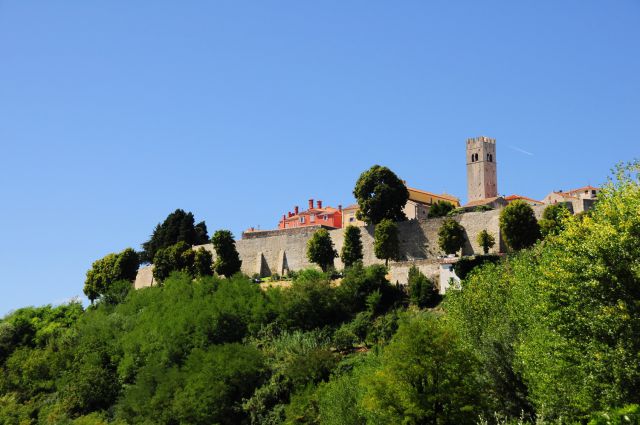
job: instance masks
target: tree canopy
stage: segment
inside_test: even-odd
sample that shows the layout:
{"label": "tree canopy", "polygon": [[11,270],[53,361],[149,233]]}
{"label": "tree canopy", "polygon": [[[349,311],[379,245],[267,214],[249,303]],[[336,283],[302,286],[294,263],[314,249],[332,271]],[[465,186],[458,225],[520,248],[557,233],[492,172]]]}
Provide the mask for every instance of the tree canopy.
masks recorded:
{"label": "tree canopy", "polygon": [[571,214],[570,212],[564,204],[554,204],[546,207],[543,213],[542,219],[539,222],[541,234],[544,238],[550,235],[555,235],[565,229],[565,221]]}
{"label": "tree canopy", "polygon": [[489,251],[495,244],[495,239],[493,235],[489,233],[485,228],[477,235],[477,243],[481,246],[483,250],[483,254],[487,255]]}
{"label": "tree canopy", "polygon": [[397,224],[391,220],[387,219],[384,219],[376,225],[374,232],[374,252],[377,258],[385,260],[385,265],[388,265],[389,260],[395,260],[399,258],[400,252],[398,230]]}
{"label": "tree canopy", "polygon": [[130,283],[135,280],[139,264],[139,256],[132,248],[128,248],[119,253],[111,253],[93,263],[91,269],[87,271],[83,292],[92,302],[101,297],[109,293],[114,288],[114,284],[118,281],[125,281]]}
{"label": "tree canopy", "polygon": [[540,238],[540,227],[537,221],[533,210],[524,200],[515,200],[505,207],[500,214],[500,228],[505,241],[509,248],[516,251],[530,247]]}
{"label": "tree canopy", "polygon": [[357,215],[359,219],[371,224],[377,224],[384,219],[388,219],[394,221],[402,221],[406,220],[406,216],[404,212],[404,208],[409,197],[409,193],[403,181],[398,178],[396,174],[386,167],[375,165],[360,175],[353,192],[354,196],[358,203],[359,207]]}
{"label": "tree canopy", "polygon": [[363,260],[363,248],[361,238],[361,233],[360,228],[349,224],[344,230],[344,241],[340,256],[345,267],[349,267],[358,261]]}
{"label": "tree canopy", "polygon": [[428,215],[429,218],[444,217],[448,215],[452,211],[455,209],[455,205],[450,202],[441,200],[436,202],[429,208]]}
{"label": "tree canopy", "polygon": [[438,238],[438,243],[441,249],[447,254],[454,254],[463,248],[466,240],[465,231],[464,227],[452,218],[446,218],[438,231],[439,240]]}
{"label": "tree canopy", "polygon": [[184,242],[189,245],[196,245],[205,244],[209,242],[206,225],[204,221],[194,225],[194,215],[181,209],[176,209],[174,212],[170,213],[164,221],[156,226],[149,240],[142,244],[143,250],[141,254],[141,260],[147,262],[152,262],[158,250],[172,246],[179,242]]}
{"label": "tree canopy", "polygon": [[334,258],[338,257],[338,253],[335,249],[329,233],[326,229],[318,229],[308,241],[307,244],[307,258],[311,262],[319,265],[323,271],[327,271],[333,267],[334,263]]}
{"label": "tree canopy", "polygon": [[241,261],[235,245],[235,241],[231,232],[227,230],[217,230],[212,237],[212,242],[214,249],[216,252],[216,259],[213,265],[215,272],[226,277],[230,277],[241,270],[242,261]]}

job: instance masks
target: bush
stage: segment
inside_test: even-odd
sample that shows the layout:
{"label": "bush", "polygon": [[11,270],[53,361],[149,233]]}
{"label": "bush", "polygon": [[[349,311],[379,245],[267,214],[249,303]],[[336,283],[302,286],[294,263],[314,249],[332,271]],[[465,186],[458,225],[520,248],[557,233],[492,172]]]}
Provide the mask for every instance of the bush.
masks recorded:
{"label": "bush", "polygon": [[429,208],[428,215],[429,218],[443,217],[448,215],[448,213],[455,209],[455,205],[450,202],[444,201],[437,201]]}

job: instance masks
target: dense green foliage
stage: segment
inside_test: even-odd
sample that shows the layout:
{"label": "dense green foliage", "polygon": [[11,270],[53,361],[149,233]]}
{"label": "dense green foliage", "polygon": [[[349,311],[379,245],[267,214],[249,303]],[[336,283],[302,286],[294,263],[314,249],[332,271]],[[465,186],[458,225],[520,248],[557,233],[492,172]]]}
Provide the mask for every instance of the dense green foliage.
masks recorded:
{"label": "dense green foliage", "polygon": [[434,282],[425,276],[416,266],[412,266],[409,270],[407,284],[411,303],[421,308],[430,308],[436,306],[440,301],[441,297]]}
{"label": "dense green foliage", "polygon": [[91,269],[87,271],[83,291],[87,297],[92,302],[101,297],[113,298],[123,285],[116,282],[125,281],[130,283],[135,280],[139,264],[139,256],[133,249],[128,248],[117,254],[112,253],[94,262]]}
{"label": "dense green foliage", "polygon": [[359,209],[357,213],[358,219],[365,221],[368,224],[378,224],[384,219],[388,219],[392,221],[402,221],[406,220],[406,216],[404,212],[404,208],[409,197],[409,193],[405,185],[392,170],[386,167],[375,165],[368,170],[362,173],[357,181],[353,194],[358,203]]}
{"label": "dense green foliage", "polygon": [[194,215],[181,209],[177,209],[172,213],[167,216],[163,223],[159,223],[155,228],[149,240],[142,244],[143,250],[141,256],[141,260],[145,262],[153,262],[156,254],[159,249],[167,248],[179,242],[184,242],[189,245],[196,245],[205,244],[209,242],[206,225],[204,221],[194,225]]}
{"label": "dense green foliage", "polygon": [[319,265],[324,272],[328,271],[334,267],[334,259],[338,257],[338,253],[335,249],[329,233],[326,229],[321,228],[314,233],[307,243],[307,252],[306,254],[309,261]]}
{"label": "dense green foliage", "polygon": [[495,239],[493,235],[489,233],[485,228],[477,236],[477,243],[482,247],[484,255],[487,255],[489,251],[495,244]]}
{"label": "dense green foliage", "polygon": [[459,278],[463,280],[467,278],[468,274],[477,267],[487,263],[497,263],[501,258],[497,255],[475,255],[477,256],[463,257],[461,258],[453,265],[454,271]]}
{"label": "dense green foliage", "polygon": [[361,233],[360,228],[349,224],[344,231],[344,240],[342,249],[340,255],[340,257],[345,267],[349,267],[358,261],[361,261],[363,257],[363,248],[361,238]]}
{"label": "dense green foliage", "polygon": [[395,260],[399,259],[400,254],[398,228],[396,223],[388,219],[384,219],[375,226],[374,235],[374,253],[377,258],[386,260],[384,261],[387,266],[390,259]]}
{"label": "dense green foliage", "polygon": [[453,218],[448,218],[444,220],[438,232],[439,237],[438,242],[439,247],[447,254],[455,254],[463,248],[466,240],[466,233],[464,227]]}
{"label": "dense green foliage", "polygon": [[516,251],[533,246],[540,237],[540,227],[535,217],[534,211],[524,200],[515,200],[505,207],[500,214],[500,228],[505,241],[509,248]]}
{"label": "dense green foliage", "polygon": [[564,222],[571,215],[565,204],[554,204],[546,207],[543,213],[542,219],[539,221],[540,229],[542,237],[546,237],[550,235],[554,235],[564,230]]}
{"label": "dense green foliage", "polygon": [[452,211],[456,208],[455,205],[450,202],[446,201],[437,201],[429,208],[428,215],[429,218],[445,217]]}
{"label": "dense green foliage", "polygon": [[216,252],[216,259],[213,267],[216,273],[223,276],[230,277],[240,271],[242,263],[236,248],[232,233],[227,230],[219,230],[214,233],[211,241]]}
{"label": "dense green foliage", "polygon": [[435,306],[433,284],[416,269],[410,271],[408,292],[386,280],[387,268],[353,263],[338,285],[318,269],[298,272],[289,287],[262,289],[240,274],[225,279],[211,276],[197,277],[194,271],[171,272],[162,285],[119,293],[116,302],[107,302],[106,295],[84,311],[80,303],[17,310],[0,320],[0,423],[9,425],[36,424],[194,424],[457,424],[492,423],[634,424],[640,418],[640,164],[620,168],[614,180],[602,190],[595,208],[581,217],[567,217],[557,234],[549,234],[545,240],[501,258],[467,260],[459,290],[449,289],[442,304]]}

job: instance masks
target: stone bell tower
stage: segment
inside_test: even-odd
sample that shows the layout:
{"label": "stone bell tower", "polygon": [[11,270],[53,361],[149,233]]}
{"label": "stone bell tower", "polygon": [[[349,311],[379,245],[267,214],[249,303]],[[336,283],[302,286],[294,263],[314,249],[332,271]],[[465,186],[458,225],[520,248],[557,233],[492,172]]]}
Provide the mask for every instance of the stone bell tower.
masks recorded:
{"label": "stone bell tower", "polygon": [[476,201],[488,198],[497,197],[497,173],[496,150],[496,140],[482,136],[468,139],[466,144],[467,176],[468,202]]}

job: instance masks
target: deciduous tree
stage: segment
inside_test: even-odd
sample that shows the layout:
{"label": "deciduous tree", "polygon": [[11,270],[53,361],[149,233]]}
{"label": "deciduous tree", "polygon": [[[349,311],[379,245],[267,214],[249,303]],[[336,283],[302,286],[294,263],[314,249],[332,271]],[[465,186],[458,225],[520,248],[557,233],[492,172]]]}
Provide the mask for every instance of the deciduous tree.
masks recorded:
{"label": "deciduous tree", "polygon": [[465,240],[465,228],[455,220],[451,218],[445,219],[438,233],[439,237],[438,243],[441,249],[447,254],[455,254],[464,246]]}
{"label": "deciduous tree", "polygon": [[540,228],[532,209],[524,200],[515,200],[505,207],[500,214],[500,229],[508,246],[515,251],[530,247],[540,238]]}
{"label": "deciduous tree", "polygon": [[212,243],[217,255],[214,265],[215,272],[228,278],[241,270],[242,261],[241,261],[235,245],[235,241],[232,234],[229,230],[217,230],[212,237]]}
{"label": "deciduous tree", "polygon": [[477,243],[482,247],[484,255],[488,254],[490,248],[492,248],[495,244],[495,238],[485,229],[478,234],[477,239]]}
{"label": "deciduous tree", "polygon": [[370,224],[377,224],[384,219],[389,219],[393,221],[402,221],[406,220],[406,216],[403,210],[409,197],[409,193],[403,181],[399,179],[397,175],[387,168],[379,165],[375,165],[360,175],[353,192],[359,206],[359,210],[357,214],[358,218]]}
{"label": "deciduous tree", "polygon": [[385,260],[385,265],[388,266],[388,261],[391,259],[396,260],[400,257],[399,247],[398,228],[396,223],[389,219],[384,219],[375,226],[374,235],[374,252],[377,258]]}
{"label": "deciduous tree", "polygon": [[125,281],[132,282],[135,280],[139,263],[139,256],[133,249],[128,248],[119,253],[112,253],[107,255],[101,259],[94,262],[91,269],[87,271],[83,292],[92,302],[109,291],[111,285],[118,281]]}

